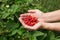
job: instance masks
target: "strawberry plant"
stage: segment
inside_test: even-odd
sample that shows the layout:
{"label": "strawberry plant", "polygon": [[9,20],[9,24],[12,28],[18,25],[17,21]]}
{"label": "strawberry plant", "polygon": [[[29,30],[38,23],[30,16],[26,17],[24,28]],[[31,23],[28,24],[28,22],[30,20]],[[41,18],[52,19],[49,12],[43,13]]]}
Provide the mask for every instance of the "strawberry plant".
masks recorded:
{"label": "strawberry plant", "polygon": [[0,0],[0,40],[60,40],[60,33],[58,32],[46,30],[42,30],[41,28],[41,30],[33,31],[29,31],[24,29],[21,23],[20,23],[18,19],[20,14],[25,13],[30,9],[38,9],[44,12],[47,12],[55,10],[60,9],[60,0]]}

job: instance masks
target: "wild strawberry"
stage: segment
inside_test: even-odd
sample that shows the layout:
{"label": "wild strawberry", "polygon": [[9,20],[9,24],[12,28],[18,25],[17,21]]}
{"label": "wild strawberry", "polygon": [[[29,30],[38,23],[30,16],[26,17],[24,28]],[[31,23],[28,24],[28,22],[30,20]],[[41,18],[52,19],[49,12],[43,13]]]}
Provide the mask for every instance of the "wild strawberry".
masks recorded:
{"label": "wild strawberry", "polygon": [[32,26],[36,24],[37,22],[38,24],[38,21],[36,17],[33,17],[29,15],[28,15],[24,18],[21,19],[25,22],[24,23],[30,26]]}

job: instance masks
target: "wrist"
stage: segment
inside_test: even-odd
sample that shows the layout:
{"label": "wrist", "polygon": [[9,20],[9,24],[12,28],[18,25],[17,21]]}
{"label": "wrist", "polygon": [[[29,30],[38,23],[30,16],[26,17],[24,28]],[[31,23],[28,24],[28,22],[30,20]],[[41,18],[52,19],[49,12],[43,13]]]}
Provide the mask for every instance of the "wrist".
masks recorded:
{"label": "wrist", "polygon": [[50,23],[42,23],[42,29],[45,29],[50,30],[51,28],[49,24]]}
{"label": "wrist", "polygon": [[50,21],[51,15],[48,14],[50,13],[44,13],[40,18],[45,22],[50,22],[51,20]]}
{"label": "wrist", "polygon": [[42,28],[48,30],[55,30],[55,27],[50,23],[42,23]]}
{"label": "wrist", "polygon": [[42,23],[42,29],[48,29],[47,23]]}
{"label": "wrist", "polygon": [[46,14],[45,13],[40,16],[40,21],[46,22],[47,20]]}

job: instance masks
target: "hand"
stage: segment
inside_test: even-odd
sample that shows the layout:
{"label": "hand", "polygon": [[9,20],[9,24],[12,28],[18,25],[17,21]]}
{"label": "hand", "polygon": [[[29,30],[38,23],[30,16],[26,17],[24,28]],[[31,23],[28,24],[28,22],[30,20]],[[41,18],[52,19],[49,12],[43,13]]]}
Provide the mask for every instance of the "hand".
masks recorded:
{"label": "hand", "polygon": [[[22,19],[24,17],[20,17],[19,20],[21,22],[25,29],[32,30],[36,30],[41,28],[41,22],[39,21],[38,23],[33,26],[29,26],[24,23]],[[38,20],[39,20],[39,19],[38,18]]]}
{"label": "hand", "polygon": [[25,16],[23,15],[29,14],[38,18],[40,18],[44,13],[41,11],[37,9],[33,10],[28,10],[28,13],[22,14],[19,16]]}
{"label": "hand", "polygon": [[[36,30],[41,28],[41,21],[43,20],[40,20],[40,16],[44,15],[42,14],[44,13],[39,10],[28,10],[28,13],[24,14],[21,14],[19,20],[22,24],[24,27],[25,28],[29,30]],[[32,27],[27,25],[22,21],[22,17],[25,17],[27,15],[36,16],[34,17],[38,18],[39,22],[35,25]]]}

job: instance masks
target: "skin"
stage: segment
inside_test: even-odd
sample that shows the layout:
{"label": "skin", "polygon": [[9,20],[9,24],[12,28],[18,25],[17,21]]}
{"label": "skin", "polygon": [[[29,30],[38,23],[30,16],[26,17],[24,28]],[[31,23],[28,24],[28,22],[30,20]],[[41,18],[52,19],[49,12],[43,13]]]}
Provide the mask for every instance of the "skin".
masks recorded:
{"label": "skin", "polygon": [[[37,30],[41,28],[44,29],[51,30],[60,31],[60,22],[57,22],[57,23],[54,21],[59,21],[60,19],[60,10],[55,11],[46,13],[41,12],[43,11],[37,10],[28,10],[28,13],[24,14],[21,14],[19,18],[20,21],[24,27],[25,28],[29,30]],[[22,18],[26,16],[27,15],[29,15],[37,17],[39,21],[37,24],[32,27],[29,26],[25,24],[24,23],[21,19]],[[54,23],[50,23],[50,22],[54,22]]]}
{"label": "skin", "polygon": [[42,26],[43,24],[43,29],[52,30],[56,31],[60,31],[60,22],[58,23],[43,23]]}
{"label": "skin", "polygon": [[51,22],[60,21],[60,10],[55,11],[46,13],[42,16],[40,17],[44,19],[44,21],[49,22]]}
{"label": "skin", "polygon": [[[42,14],[44,13],[38,10],[28,10],[28,13],[25,14],[21,14],[19,18],[20,23],[21,22],[25,29],[32,30],[37,30],[41,28],[40,25],[41,27],[40,16],[44,15]],[[39,22],[35,25],[32,27],[29,26],[25,24],[24,23],[22,20],[22,18],[26,16],[27,15],[36,16],[34,17],[38,18]]]}

